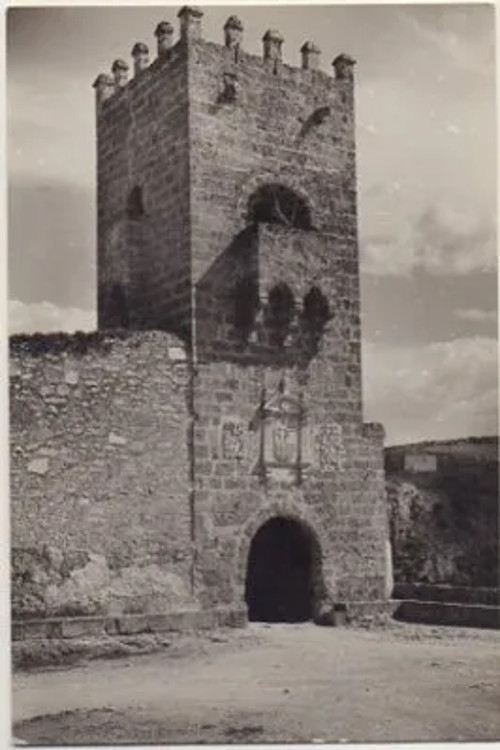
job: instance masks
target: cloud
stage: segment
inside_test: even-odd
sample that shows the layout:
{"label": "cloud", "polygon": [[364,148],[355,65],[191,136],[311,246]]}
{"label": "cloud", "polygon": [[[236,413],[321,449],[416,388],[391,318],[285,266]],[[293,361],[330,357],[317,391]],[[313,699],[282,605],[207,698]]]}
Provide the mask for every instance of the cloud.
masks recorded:
{"label": "cloud", "polygon": [[483,76],[491,75],[494,65],[494,45],[490,27],[495,24],[493,7],[482,6],[470,7],[449,7],[444,14],[439,6],[430,12],[418,7],[402,9],[401,16],[421,44],[434,47],[438,54],[462,71]]}
{"label": "cloud", "polygon": [[440,274],[452,273],[467,274],[475,270],[496,271],[496,233],[493,224],[485,217],[481,217],[465,210],[460,211],[450,205],[442,204],[427,209],[419,218],[415,226],[416,261],[433,273]]}
{"label": "cloud", "polygon": [[475,272],[495,272],[497,260],[496,249],[496,230],[493,218],[485,213],[474,212],[455,204],[441,202],[426,207],[421,213],[402,221],[397,211],[381,211],[370,218],[375,229],[372,233],[368,232],[361,244],[361,261],[363,270],[367,273],[376,275],[407,276],[420,269],[437,276],[466,275]]}
{"label": "cloud", "polygon": [[17,177],[10,179],[8,208],[9,276],[9,294],[12,298],[30,302],[50,301],[61,307],[79,307],[85,310],[94,306],[96,282],[95,261],[96,257],[94,203],[92,193],[69,181],[48,179],[47,182]]}
{"label": "cloud", "polygon": [[483,310],[472,308],[467,309],[457,309],[454,313],[456,317],[462,320],[476,323],[489,322],[497,322],[497,310]]}
{"label": "cloud", "polygon": [[95,330],[96,326],[96,315],[94,311],[71,307],[61,307],[46,301],[39,303],[25,303],[19,300],[10,300],[8,306],[8,329],[10,334],[20,333],[53,332],[63,331],[68,332]]}
{"label": "cloud", "polygon": [[497,434],[497,341],[493,338],[476,336],[418,346],[387,346],[368,343],[364,346],[364,372],[365,418],[385,423],[388,444],[435,439],[457,438],[478,435]]}

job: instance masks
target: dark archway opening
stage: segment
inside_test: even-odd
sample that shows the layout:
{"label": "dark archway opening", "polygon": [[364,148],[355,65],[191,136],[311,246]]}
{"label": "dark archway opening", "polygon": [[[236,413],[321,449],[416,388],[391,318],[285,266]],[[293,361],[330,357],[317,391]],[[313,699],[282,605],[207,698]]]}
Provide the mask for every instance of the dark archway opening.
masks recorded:
{"label": "dark archway opening", "polygon": [[292,190],[280,184],[270,183],[262,186],[250,197],[248,205],[248,223],[253,224],[262,222],[305,230],[312,230],[312,219],[309,207],[304,199]]}
{"label": "dark archway opening", "polygon": [[293,293],[286,283],[280,282],[269,291],[268,302],[265,313],[265,319],[270,335],[270,342],[274,345],[282,345],[289,331],[295,312],[295,303]]}
{"label": "dark archway opening", "polygon": [[305,296],[303,303],[303,315],[307,328],[314,333],[321,334],[326,324],[330,318],[330,311],[328,301],[321,291],[317,286],[313,286]]}
{"label": "dark archway opening", "polygon": [[320,580],[321,554],[318,542],[308,528],[293,519],[277,517],[265,523],[258,531],[252,540],[248,560],[245,597],[248,608],[249,620],[271,622],[304,622],[314,618],[314,606]]}
{"label": "dark archway opening", "polygon": [[258,287],[256,283],[253,279],[243,278],[236,284],[233,295],[234,304],[233,311],[233,317],[234,329],[238,337],[242,343],[246,343],[247,339],[254,324],[256,314],[259,308],[259,302]]}

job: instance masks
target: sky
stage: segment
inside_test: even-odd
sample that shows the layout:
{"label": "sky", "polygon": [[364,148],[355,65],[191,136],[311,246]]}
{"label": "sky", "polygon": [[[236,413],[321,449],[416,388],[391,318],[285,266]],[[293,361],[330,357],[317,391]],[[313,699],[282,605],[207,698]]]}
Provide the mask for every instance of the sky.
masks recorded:
{"label": "sky", "polygon": [[[276,27],[284,37],[284,61],[299,66],[301,43],[310,39],[322,49],[321,68],[331,73],[331,60],[342,51],[356,58],[356,109],[359,224],[362,282],[363,372],[365,420],[384,423],[388,444],[497,434],[497,407],[496,144],[494,10],[492,5],[409,5],[343,6],[204,6],[203,36],[222,43],[224,21],[234,13],[244,22],[244,49],[260,55],[264,31]],[[177,6],[10,8],[7,17],[7,86],[9,331],[91,330],[96,327],[95,136],[93,80],[118,57],[127,58],[135,41],[145,41],[154,52],[154,28],[160,20],[170,20],[177,29]]]}

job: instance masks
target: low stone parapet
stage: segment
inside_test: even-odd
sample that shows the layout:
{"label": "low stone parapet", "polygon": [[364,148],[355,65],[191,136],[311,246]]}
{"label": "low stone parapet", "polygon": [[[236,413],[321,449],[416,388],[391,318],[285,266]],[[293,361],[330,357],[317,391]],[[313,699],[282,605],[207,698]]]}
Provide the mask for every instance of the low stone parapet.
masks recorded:
{"label": "low stone parapet", "polygon": [[407,622],[424,624],[495,629],[500,629],[500,607],[477,604],[469,604],[445,602],[409,600],[404,600],[399,603],[394,615],[396,620]]}
{"label": "low stone parapet", "polygon": [[489,606],[500,606],[500,588],[486,587],[474,587],[456,586],[441,584],[411,583],[400,582],[394,584],[392,595],[394,599],[403,600],[412,600],[432,602],[443,602],[459,604],[473,604]]}
{"label": "low stone parapet", "polygon": [[129,614],[113,617],[104,616],[42,619],[38,620],[17,620],[12,622],[12,641],[39,639],[52,639],[59,638],[66,639],[92,637],[128,635],[150,633],[179,632],[214,629],[218,627],[244,627],[247,622],[246,608],[216,608],[208,610],[188,610],[166,613],[138,614]]}

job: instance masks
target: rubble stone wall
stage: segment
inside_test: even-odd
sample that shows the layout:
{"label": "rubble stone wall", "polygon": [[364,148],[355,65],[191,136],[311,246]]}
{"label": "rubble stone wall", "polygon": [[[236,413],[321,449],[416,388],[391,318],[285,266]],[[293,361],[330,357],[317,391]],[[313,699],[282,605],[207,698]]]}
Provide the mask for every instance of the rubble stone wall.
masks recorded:
{"label": "rubble stone wall", "polygon": [[494,438],[479,438],[387,448],[385,452],[388,502],[395,582],[446,584],[458,586],[498,586],[499,573],[498,476],[498,440]]}
{"label": "rubble stone wall", "polygon": [[189,601],[192,554],[189,497],[189,415],[185,391],[190,379],[184,350],[174,336],[159,333],[127,334],[100,333],[71,336],[61,334],[12,338],[10,359],[11,523],[14,615],[89,614],[111,610],[137,611],[168,607]]}

